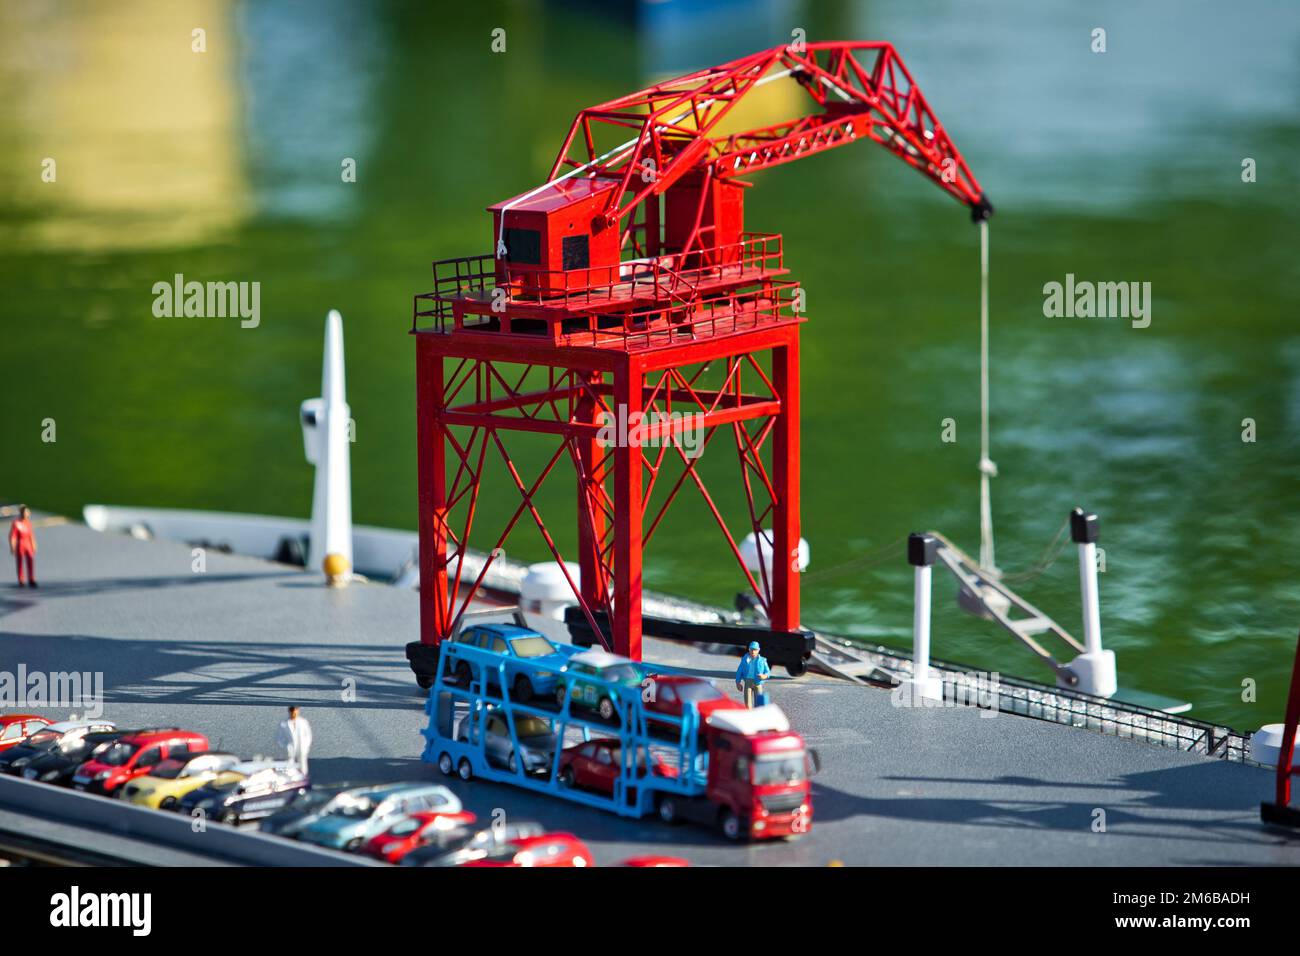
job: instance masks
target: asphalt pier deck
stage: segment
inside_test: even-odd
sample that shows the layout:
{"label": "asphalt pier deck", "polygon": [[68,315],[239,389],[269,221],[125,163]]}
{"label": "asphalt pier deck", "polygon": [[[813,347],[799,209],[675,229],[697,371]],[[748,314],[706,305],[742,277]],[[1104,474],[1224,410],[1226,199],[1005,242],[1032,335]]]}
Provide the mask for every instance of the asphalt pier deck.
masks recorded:
{"label": "asphalt pier deck", "polygon": [[[1300,864],[1300,839],[1260,827],[1257,807],[1271,794],[1272,773],[1251,766],[1008,714],[965,708],[894,707],[888,691],[811,674],[793,680],[780,673],[768,690],[821,758],[822,772],[815,778],[813,831],[794,841],[735,846],[703,828],[665,826],[653,818],[635,821],[494,783],[445,781],[483,821],[496,811],[575,833],[588,843],[601,866],[648,853],[682,856],[698,864],[1061,865]],[[200,573],[188,545],[105,534],[72,523],[39,528],[38,591],[0,585],[0,671],[102,673],[103,715],[123,726],[175,725],[207,733],[213,745],[248,756],[275,753],[274,734],[286,703],[300,702],[315,731],[310,770],[317,783],[446,778],[420,760],[423,699],[404,659],[403,645],[418,633],[416,592],[372,583],[332,592],[302,569],[208,551]],[[646,640],[645,658],[730,681],[735,659],[678,644]],[[33,708],[51,717],[67,718],[67,709]]]}

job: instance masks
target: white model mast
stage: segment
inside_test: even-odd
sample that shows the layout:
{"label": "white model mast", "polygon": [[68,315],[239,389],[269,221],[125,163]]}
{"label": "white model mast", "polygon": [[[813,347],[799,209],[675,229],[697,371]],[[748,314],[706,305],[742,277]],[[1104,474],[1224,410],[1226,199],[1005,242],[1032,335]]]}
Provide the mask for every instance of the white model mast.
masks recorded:
{"label": "white model mast", "polygon": [[326,322],[321,397],[304,401],[300,407],[307,461],[315,466],[315,476],[310,537],[307,556],[307,567],[321,567],[327,555],[338,555],[346,562],[343,578],[350,577],[353,557],[351,504],[349,430],[350,410],[346,401],[342,320],[338,310],[330,310]]}

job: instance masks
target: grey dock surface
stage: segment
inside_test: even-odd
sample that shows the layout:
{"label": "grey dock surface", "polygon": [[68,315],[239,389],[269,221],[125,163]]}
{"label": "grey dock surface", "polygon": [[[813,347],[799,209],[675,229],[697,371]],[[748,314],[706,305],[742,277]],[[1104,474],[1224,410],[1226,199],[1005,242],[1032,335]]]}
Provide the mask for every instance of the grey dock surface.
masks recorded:
{"label": "grey dock surface", "polygon": [[[628,819],[500,784],[449,780],[421,760],[424,699],[404,659],[403,645],[419,635],[416,592],[361,582],[338,592],[324,587],[319,575],[265,561],[207,551],[205,573],[194,572],[192,550],[184,544],[105,535],[71,523],[37,528],[39,590],[17,589],[7,571],[0,589],[0,671],[102,673],[105,716],[122,726],[175,725],[207,733],[214,746],[248,755],[277,754],[273,736],[288,702],[301,703],[315,733],[310,768],[316,783],[442,780],[485,822],[497,811],[581,836],[603,866],[643,853],[682,856],[697,864],[746,865],[1169,865],[1300,865],[1300,839],[1259,825],[1259,801],[1271,798],[1271,771],[1023,717],[968,708],[893,707],[889,691],[811,674],[793,680],[779,674],[769,693],[821,757],[823,771],[814,780],[813,831],[794,841],[734,846],[709,830]],[[645,659],[716,677],[729,689],[735,659],[679,644],[646,640]],[[46,717],[67,718],[67,710],[44,709]],[[1094,831],[1101,812],[1106,832]]]}

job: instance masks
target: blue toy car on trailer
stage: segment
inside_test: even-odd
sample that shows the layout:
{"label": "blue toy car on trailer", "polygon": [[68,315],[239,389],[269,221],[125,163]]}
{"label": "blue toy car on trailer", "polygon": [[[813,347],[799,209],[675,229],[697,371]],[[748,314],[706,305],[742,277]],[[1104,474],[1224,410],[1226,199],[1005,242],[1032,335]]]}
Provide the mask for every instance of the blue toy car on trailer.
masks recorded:
{"label": "blue toy car on trailer", "polygon": [[[490,623],[466,627],[452,638],[452,644],[477,648],[510,662],[526,661],[529,667],[518,668],[509,664],[505,667],[504,678],[516,700],[527,701],[537,697],[550,697],[555,693],[559,680],[559,672],[580,649],[572,646],[557,644],[536,631],[516,624]],[[460,686],[467,687],[472,679],[477,677],[476,669],[469,659],[460,657],[450,677]],[[500,677],[495,668],[491,666],[488,670],[489,678],[495,686]]]}

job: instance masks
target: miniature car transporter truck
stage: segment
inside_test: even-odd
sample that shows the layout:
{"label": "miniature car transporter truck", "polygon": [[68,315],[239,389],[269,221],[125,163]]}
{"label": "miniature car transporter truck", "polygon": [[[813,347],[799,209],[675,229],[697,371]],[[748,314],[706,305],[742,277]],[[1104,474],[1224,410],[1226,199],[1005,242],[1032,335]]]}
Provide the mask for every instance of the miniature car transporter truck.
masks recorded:
{"label": "miniature car transporter truck", "polygon": [[[730,840],[793,837],[808,831],[813,823],[810,778],[818,762],[777,706],[716,711],[702,724],[695,703],[686,703],[680,717],[657,710],[649,720],[645,704],[655,690],[653,673],[638,687],[586,674],[580,679],[613,703],[613,720],[603,720],[597,712],[581,709],[568,691],[576,676],[562,671],[557,677],[567,692],[542,700],[511,699],[522,675],[535,687],[554,677],[553,665],[505,657],[468,644],[448,642],[442,646],[437,676],[425,707],[430,719],[422,759],[467,781],[476,776],[533,790],[631,817],[655,813],[666,823],[686,820],[716,827]],[[564,750],[600,738],[617,740],[618,765],[611,793],[593,792],[570,784],[573,775],[560,772]],[[554,734],[525,736],[520,727],[541,720]],[[458,678],[468,664],[470,679]]]}

